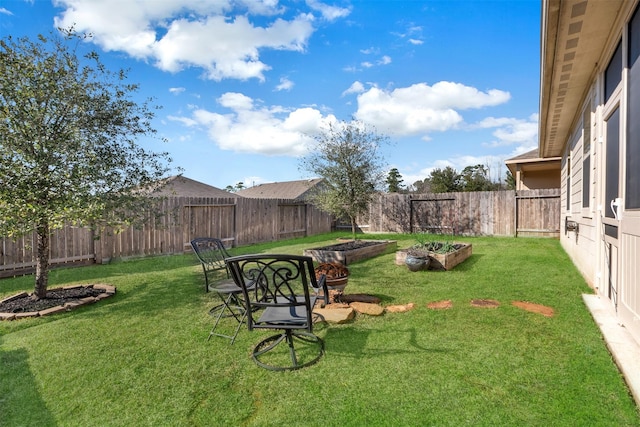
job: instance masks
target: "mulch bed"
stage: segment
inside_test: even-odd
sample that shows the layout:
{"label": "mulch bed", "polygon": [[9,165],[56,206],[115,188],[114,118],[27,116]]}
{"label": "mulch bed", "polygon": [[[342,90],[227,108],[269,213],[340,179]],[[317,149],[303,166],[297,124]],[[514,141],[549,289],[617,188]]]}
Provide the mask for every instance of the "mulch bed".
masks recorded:
{"label": "mulch bed", "polygon": [[17,297],[8,301],[0,302],[0,312],[7,312],[11,313],[39,311],[60,305],[63,305],[68,302],[75,301],[88,297],[95,297],[104,292],[104,289],[98,289],[81,287],[72,289],[60,289],[52,290],[47,292],[47,297],[42,299],[35,299],[29,294],[21,294]]}
{"label": "mulch bed", "polygon": [[36,298],[31,294],[23,292],[0,301],[0,320],[12,320],[17,318],[38,316],[70,310],[79,306],[95,302],[115,294],[116,288],[109,285],[97,284],[99,285],[77,285],[53,289],[48,290],[46,298]]}

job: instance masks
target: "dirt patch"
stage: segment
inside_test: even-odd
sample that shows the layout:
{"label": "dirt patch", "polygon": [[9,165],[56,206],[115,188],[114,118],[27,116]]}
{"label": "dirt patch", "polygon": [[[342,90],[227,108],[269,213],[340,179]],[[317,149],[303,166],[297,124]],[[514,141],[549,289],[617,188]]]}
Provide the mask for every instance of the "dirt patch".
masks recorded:
{"label": "dirt patch", "polygon": [[392,305],[385,307],[385,311],[393,313],[397,313],[406,312],[411,310],[415,307],[415,303],[407,303],[409,304],[399,305]]}
{"label": "dirt patch", "polygon": [[514,306],[527,311],[535,313],[540,314],[546,317],[553,317],[555,313],[553,308],[546,306],[538,304],[522,301],[516,301],[512,302],[513,307]]}
{"label": "dirt patch", "polygon": [[451,300],[445,300],[441,301],[431,302],[427,304],[427,308],[435,310],[448,309],[452,308],[453,305]]}
{"label": "dirt patch", "polygon": [[495,308],[499,307],[500,303],[498,301],[489,299],[475,299],[471,301],[471,305],[475,307],[488,308]]}

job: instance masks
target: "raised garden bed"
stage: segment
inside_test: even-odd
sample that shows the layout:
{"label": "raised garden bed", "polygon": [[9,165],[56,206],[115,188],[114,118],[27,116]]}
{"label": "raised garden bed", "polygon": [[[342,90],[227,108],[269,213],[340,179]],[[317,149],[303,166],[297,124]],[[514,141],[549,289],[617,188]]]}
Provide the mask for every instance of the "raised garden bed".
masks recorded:
{"label": "raised garden bed", "polygon": [[354,240],[317,248],[307,249],[303,251],[303,255],[312,257],[316,262],[325,263],[340,263],[344,265],[377,256],[381,254],[393,252],[397,249],[397,242],[394,240]]}
{"label": "raised garden bed", "polygon": [[[429,269],[434,270],[450,270],[471,256],[472,252],[472,245],[465,243],[454,243],[454,250],[450,252],[442,253],[427,251],[422,256],[428,256],[431,260],[429,264]],[[405,265],[405,260],[409,251],[415,252],[415,249],[403,249],[396,252],[396,265]]]}

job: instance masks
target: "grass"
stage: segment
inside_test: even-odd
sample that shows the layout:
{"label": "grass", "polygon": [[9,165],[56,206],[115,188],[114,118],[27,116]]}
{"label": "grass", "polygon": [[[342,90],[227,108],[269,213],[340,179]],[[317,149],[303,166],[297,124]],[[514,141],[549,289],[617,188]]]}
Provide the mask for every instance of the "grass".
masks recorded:
{"label": "grass", "polygon": [[[182,255],[132,260],[108,265],[56,270],[51,273],[50,286],[74,283],[109,283],[117,286],[118,294],[95,305],[55,316],[0,323],[0,426],[195,426],[232,425],[257,426],[286,425],[325,426],[413,426],[417,425],[640,426],[640,415],[580,295],[591,292],[555,239],[463,238],[473,244],[473,256],[450,272],[411,272],[394,264],[394,253],[353,264],[347,293],[365,293],[379,296],[385,305],[415,302],[415,310],[375,317],[360,316],[351,324],[318,326],[315,332],[325,340],[326,354],[317,365],[295,372],[269,372],[254,365],[248,353],[264,334],[242,329],[234,345],[216,337],[206,340],[212,322],[207,313],[215,299],[202,291],[203,275],[193,255]],[[304,249],[334,242],[337,233],[300,239],[238,248],[233,253],[264,252],[300,254]],[[30,276],[0,281],[0,298],[34,287]],[[517,299],[554,307],[556,316],[549,318],[511,306]],[[497,299],[502,305],[492,309],[471,307],[470,299]],[[427,310],[426,303],[448,299],[454,303],[450,310]],[[397,239],[403,249],[415,243],[409,235],[366,236]]]}

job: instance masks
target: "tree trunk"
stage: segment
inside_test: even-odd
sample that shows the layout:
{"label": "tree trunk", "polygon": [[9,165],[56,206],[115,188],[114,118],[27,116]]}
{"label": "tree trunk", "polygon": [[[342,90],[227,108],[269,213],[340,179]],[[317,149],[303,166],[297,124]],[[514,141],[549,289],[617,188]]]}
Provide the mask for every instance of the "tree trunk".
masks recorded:
{"label": "tree trunk", "polygon": [[37,299],[46,297],[48,282],[49,250],[49,238],[50,240],[49,226],[48,222],[44,221],[38,225],[36,235],[37,233],[37,253],[34,295]]}
{"label": "tree trunk", "polygon": [[351,227],[353,240],[356,240],[356,231],[357,229],[356,218],[352,216],[350,217],[351,221]]}

